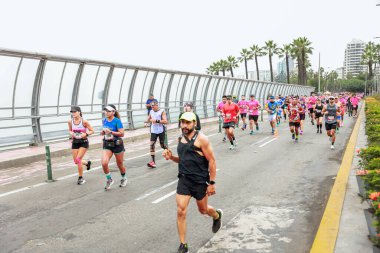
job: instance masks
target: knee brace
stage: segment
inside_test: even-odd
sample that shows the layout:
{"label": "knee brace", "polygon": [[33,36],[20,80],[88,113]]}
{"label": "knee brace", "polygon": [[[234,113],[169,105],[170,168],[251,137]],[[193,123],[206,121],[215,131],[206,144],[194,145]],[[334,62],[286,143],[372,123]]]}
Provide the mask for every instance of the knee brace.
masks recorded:
{"label": "knee brace", "polygon": [[74,159],[74,163],[76,164],[80,164],[81,162],[81,158],[78,157]]}

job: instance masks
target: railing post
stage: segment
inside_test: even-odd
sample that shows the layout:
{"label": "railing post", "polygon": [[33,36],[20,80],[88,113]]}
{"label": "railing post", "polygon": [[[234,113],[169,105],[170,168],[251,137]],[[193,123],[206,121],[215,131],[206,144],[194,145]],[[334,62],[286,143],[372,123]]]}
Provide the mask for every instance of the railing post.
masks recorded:
{"label": "railing post", "polygon": [[54,180],[53,181],[52,169],[51,158],[50,149],[49,145],[47,145],[45,146],[46,156],[47,172],[48,179],[46,180],[49,182],[53,182]]}

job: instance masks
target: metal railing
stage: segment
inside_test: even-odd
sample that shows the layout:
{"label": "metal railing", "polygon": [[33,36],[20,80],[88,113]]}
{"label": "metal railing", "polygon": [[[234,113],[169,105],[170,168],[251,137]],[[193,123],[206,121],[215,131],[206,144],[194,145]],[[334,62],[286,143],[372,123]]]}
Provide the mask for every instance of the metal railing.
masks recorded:
{"label": "metal railing", "polygon": [[185,102],[190,101],[194,103],[195,110],[201,118],[216,117],[215,107],[223,94],[232,94],[237,96],[254,94],[262,104],[269,93],[287,95],[291,94],[304,95],[309,94],[315,88],[307,86],[232,78],[195,73],[138,66],[102,61],[4,49],[0,49],[0,130],[0,147],[4,147],[22,144],[37,145],[48,140],[60,139],[67,134],[67,123],[70,118],[69,110],[72,105],[81,106],[84,117],[97,129],[99,130],[103,113],[102,108],[110,103],[114,104],[121,114],[127,129],[134,129],[142,126],[147,117],[145,102],[148,98],[149,94],[153,93],[167,113],[169,122],[176,122]]}

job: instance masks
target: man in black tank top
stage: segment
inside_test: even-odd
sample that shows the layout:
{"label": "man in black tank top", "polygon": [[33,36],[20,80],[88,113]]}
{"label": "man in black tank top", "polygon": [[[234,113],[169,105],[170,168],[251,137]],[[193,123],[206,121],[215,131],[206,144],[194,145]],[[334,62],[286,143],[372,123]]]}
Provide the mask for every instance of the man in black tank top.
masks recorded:
{"label": "man in black tank top", "polygon": [[178,163],[178,171],[179,169],[176,200],[177,204],[177,224],[180,242],[180,246],[177,252],[182,253],[188,252],[188,247],[186,241],[186,215],[189,202],[192,196],[196,199],[197,206],[201,214],[206,214],[213,218],[212,232],[216,233],[222,225],[222,215],[223,213],[221,209],[215,209],[208,204],[208,196],[215,195],[216,164],[214,154],[210,143],[206,136],[195,130],[196,124],[196,117],[194,113],[190,112],[184,112],[180,119],[183,137],[179,139],[179,143],[177,149],[178,156],[174,156],[169,148],[162,153],[166,160],[171,160]]}

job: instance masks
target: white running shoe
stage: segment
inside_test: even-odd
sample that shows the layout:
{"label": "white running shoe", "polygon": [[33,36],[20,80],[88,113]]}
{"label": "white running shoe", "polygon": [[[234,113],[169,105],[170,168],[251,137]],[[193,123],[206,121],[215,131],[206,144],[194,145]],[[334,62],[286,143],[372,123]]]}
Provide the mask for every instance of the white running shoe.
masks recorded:
{"label": "white running shoe", "polygon": [[232,150],[236,147],[233,145],[232,145],[228,148],[231,150]]}
{"label": "white running shoe", "polygon": [[332,146],[331,144],[331,150],[335,149],[333,144]]}

